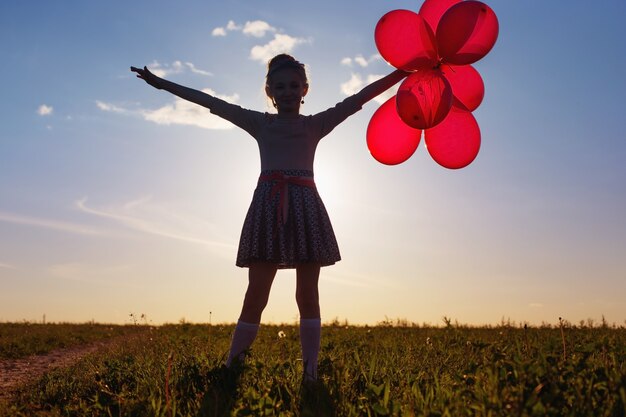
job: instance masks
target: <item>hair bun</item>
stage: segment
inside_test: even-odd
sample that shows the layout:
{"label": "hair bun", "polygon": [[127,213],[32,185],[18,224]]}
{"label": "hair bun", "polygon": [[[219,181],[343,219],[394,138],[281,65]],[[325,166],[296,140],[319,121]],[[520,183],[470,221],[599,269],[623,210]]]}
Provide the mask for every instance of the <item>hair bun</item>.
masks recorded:
{"label": "hair bun", "polygon": [[304,83],[308,83],[306,75],[305,65],[298,61],[292,56],[288,54],[283,53],[275,56],[269,61],[268,66],[268,70],[266,78],[266,83],[269,84],[269,80],[272,74],[280,69],[289,68],[295,69],[301,76]]}
{"label": "hair bun", "polygon": [[288,62],[293,63],[300,64],[294,57],[288,54],[283,53],[275,56],[270,60],[268,64],[268,68],[271,69],[274,67],[280,66],[287,63]]}

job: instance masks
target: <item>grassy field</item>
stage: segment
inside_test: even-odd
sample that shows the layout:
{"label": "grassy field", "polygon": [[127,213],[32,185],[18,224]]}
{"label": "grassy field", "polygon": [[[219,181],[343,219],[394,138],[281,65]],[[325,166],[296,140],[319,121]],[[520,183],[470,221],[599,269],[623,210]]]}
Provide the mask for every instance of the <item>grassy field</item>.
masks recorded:
{"label": "grassy field", "polygon": [[107,340],[114,337],[132,334],[142,330],[146,326],[130,325],[108,325],[93,323],[79,325],[64,323],[55,323],[47,324],[23,322],[19,323],[0,323],[0,359],[17,359],[32,355],[38,355],[47,353],[56,349],[74,347],[101,340]]}
{"label": "grassy field", "polygon": [[233,327],[183,324],[152,327],[127,340],[119,340],[106,348],[81,360],[70,368],[57,369],[19,390],[15,397],[0,404],[0,416],[304,416],[321,415],[356,416],[626,416],[626,332],[625,328],[570,326],[547,328],[501,326],[490,328],[472,328],[450,325],[444,328],[384,326],[368,327],[324,326],[320,359],[320,384],[302,387],[298,332],[295,326],[263,326],[248,359],[236,374],[224,374],[220,366],[228,349]]}

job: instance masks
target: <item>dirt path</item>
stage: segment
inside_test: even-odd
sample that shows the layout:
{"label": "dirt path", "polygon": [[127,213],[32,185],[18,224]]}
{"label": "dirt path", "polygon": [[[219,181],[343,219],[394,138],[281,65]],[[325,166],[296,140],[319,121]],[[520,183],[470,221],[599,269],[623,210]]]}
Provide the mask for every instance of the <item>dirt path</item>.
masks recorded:
{"label": "dirt path", "polygon": [[10,398],[16,388],[25,383],[35,380],[39,378],[49,371],[56,368],[69,366],[89,354],[110,345],[115,342],[119,342],[123,336],[110,339],[98,341],[84,345],[55,350],[47,354],[39,355],[33,355],[25,358],[15,359],[4,359],[0,360],[0,400]]}

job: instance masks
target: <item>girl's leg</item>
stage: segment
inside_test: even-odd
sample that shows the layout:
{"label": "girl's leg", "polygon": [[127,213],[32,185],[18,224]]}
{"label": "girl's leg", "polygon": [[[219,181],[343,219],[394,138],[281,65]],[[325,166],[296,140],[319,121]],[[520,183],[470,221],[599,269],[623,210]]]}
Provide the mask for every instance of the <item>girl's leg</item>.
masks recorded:
{"label": "girl's leg", "polygon": [[267,263],[257,263],[250,266],[249,271],[249,281],[241,313],[232,340],[229,356],[226,362],[226,366],[230,366],[234,358],[243,359],[243,353],[249,348],[256,337],[259,327],[262,312],[267,304],[272,283],[277,271],[276,265]]}
{"label": "girl's leg", "polygon": [[277,265],[269,263],[254,263],[249,268],[249,281],[241,313],[239,319],[245,322],[259,324],[263,310],[267,304],[272,284],[277,271]]}
{"label": "girl's leg", "polygon": [[302,352],[304,367],[304,381],[315,381],[317,378],[317,366],[321,335],[321,325],[318,284],[320,271],[320,264],[302,264],[297,266],[296,270],[297,278],[296,299],[300,313],[300,333]]}

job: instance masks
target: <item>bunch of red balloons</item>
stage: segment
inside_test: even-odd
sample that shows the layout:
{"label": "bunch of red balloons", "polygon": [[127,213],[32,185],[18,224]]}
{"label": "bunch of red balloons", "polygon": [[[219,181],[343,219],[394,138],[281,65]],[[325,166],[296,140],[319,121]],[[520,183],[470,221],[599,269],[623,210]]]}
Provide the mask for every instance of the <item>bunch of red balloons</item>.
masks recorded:
{"label": "bunch of red balloons", "polygon": [[472,113],[481,103],[484,95],[484,84],[478,71],[470,65],[485,56],[496,42],[499,28],[497,17],[491,8],[482,2],[474,0],[425,0],[418,13],[408,10],[394,10],[387,13],[377,23],[375,31],[375,42],[382,57],[393,66],[411,73],[401,84],[395,96],[383,104],[373,115],[367,129],[367,145],[373,157],[382,164],[393,165],[402,163],[412,156],[419,144],[423,130],[426,148],[433,159],[441,166],[452,169],[462,168],[470,164],[477,156],[481,140],[480,129]]}

